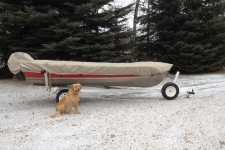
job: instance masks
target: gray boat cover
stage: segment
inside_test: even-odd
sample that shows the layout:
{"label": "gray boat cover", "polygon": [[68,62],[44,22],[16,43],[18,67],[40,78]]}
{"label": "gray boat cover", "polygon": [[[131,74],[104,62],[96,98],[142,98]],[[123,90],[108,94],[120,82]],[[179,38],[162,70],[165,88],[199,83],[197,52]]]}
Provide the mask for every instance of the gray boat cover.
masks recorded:
{"label": "gray boat cover", "polygon": [[16,74],[20,72],[20,71],[25,72],[33,72],[40,73],[42,69],[43,70],[45,70],[49,73],[54,74],[66,75],[64,74],[77,74],[100,75],[112,75],[125,74],[146,75],[153,75],[162,74],[169,71],[171,69],[172,65],[172,64],[165,63],[159,62],[144,62],[122,63],[112,63],[92,62],[88,62],[68,61],[64,61],[42,60],[34,60],[31,56],[26,53],[18,52],[12,54],[11,55],[8,61],[8,66],[10,70],[13,74]]}

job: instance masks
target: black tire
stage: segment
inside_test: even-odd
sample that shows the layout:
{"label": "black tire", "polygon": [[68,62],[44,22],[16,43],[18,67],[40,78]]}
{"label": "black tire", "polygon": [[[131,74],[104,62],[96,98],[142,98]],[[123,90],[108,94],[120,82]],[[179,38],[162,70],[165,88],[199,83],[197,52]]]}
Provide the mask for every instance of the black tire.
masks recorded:
{"label": "black tire", "polygon": [[162,87],[162,88],[161,92],[163,97],[168,100],[172,100],[176,98],[179,94],[179,88],[175,83],[171,82],[167,83]]}
{"label": "black tire", "polygon": [[65,95],[69,90],[68,89],[64,89],[60,91],[59,91],[56,96],[56,102],[58,103],[60,101],[64,94]]}

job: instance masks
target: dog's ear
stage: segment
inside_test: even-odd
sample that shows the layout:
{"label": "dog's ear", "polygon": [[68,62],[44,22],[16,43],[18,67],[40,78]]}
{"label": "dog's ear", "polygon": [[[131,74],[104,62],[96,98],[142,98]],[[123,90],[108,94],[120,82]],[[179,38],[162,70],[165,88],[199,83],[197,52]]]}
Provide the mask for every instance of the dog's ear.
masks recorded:
{"label": "dog's ear", "polygon": [[75,90],[75,86],[77,85],[73,84],[69,87],[73,90]]}
{"label": "dog's ear", "polygon": [[82,87],[82,86],[79,82],[78,84],[80,87],[81,89]]}

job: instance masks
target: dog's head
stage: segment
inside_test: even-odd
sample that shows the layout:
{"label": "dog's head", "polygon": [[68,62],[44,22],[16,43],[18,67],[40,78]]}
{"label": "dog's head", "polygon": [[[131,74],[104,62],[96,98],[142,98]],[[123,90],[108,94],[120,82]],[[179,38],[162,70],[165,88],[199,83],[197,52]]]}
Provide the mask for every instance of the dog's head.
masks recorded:
{"label": "dog's head", "polygon": [[82,85],[79,83],[75,84],[72,84],[70,88],[72,89],[73,93],[76,93],[80,92]]}

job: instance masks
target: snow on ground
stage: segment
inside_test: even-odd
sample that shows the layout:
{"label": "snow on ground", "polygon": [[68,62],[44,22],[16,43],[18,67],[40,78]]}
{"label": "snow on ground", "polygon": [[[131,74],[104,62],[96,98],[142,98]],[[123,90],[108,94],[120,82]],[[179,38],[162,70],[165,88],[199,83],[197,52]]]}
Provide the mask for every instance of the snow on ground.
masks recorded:
{"label": "snow on ground", "polygon": [[[91,88],[85,87],[82,89],[79,107],[81,114],[76,114],[60,116],[56,118],[51,118],[48,116],[55,111],[55,94],[46,92],[45,88],[31,85],[25,82],[16,79],[8,80],[0,80],[0,150],[11,150],[20,149],[27,150],[34,149],[43,150],[47,149],[56,150],[72,149],[77,150],[101,150],[105,149],[110,150],[118,149],[131,150],[140,149],[155,150],[198,150],[221,150],[225,149],[225,100],[224,98],[225,72],[196,75],[180,75],[177,83],[180,89],[180,95],[174,100],[169,101],[164,99],[160,92],[162,85],[171,79],[166,79],[160,84],[154,87],[148,88],[103,89],[96,91],[96,88]],[[190,91],[194,89],[196,94],[185,99],[186,91]]]}

